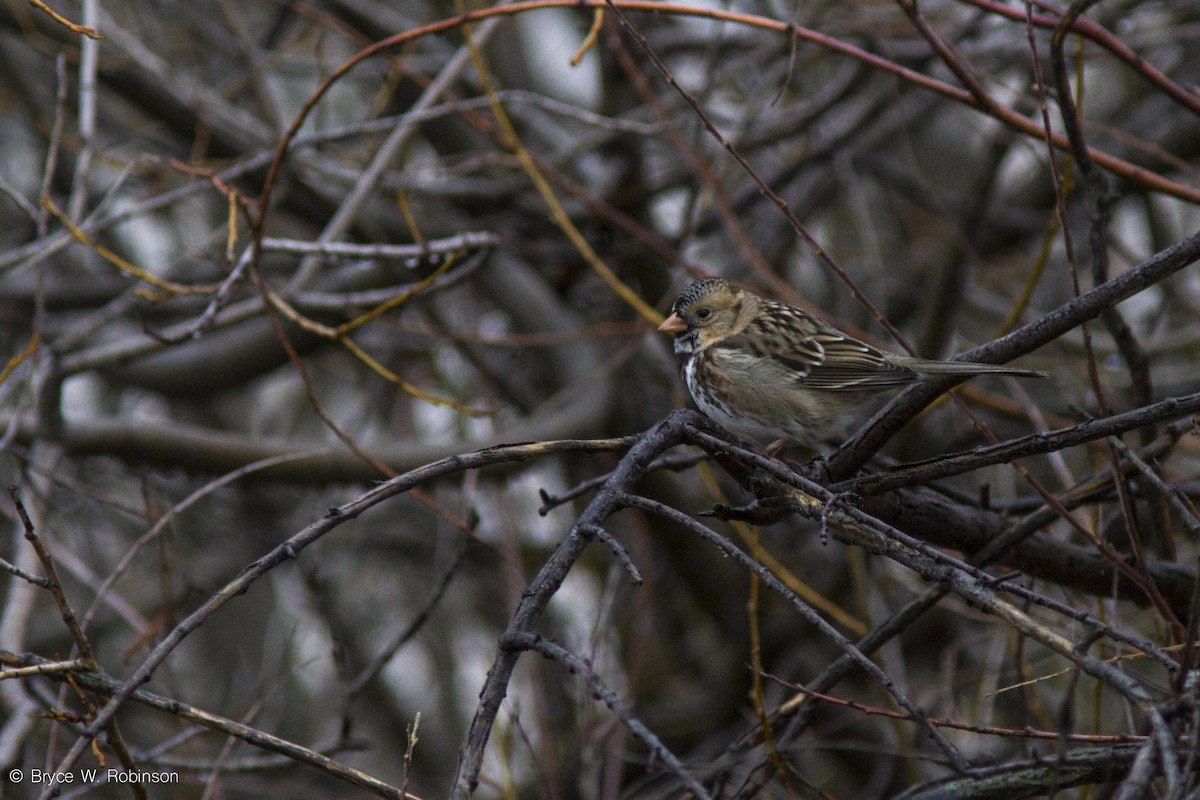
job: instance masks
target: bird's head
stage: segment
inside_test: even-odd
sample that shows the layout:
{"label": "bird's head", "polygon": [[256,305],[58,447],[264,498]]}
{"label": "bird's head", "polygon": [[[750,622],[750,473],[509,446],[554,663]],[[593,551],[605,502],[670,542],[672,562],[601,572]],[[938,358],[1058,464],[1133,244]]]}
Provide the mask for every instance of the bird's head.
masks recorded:
{"label": "bird's head", "polygon": [[658,329],[663,332],[673,334],[676,338],[676,352],[689,353],[698,346],[702,347],[740,331],[752,315],[755,297],[720,278],[713,277],[692,283],[683,289],[672,307],[672,312]]}

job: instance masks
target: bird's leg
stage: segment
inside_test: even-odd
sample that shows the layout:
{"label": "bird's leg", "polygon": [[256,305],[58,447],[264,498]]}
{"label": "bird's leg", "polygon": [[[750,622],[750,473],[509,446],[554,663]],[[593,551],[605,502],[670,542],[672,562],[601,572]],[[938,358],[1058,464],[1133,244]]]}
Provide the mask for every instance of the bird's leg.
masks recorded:
{"label": "bird's leg", "polygon": [[774,458],[781,461],[785,460],[778,455],[787,449],[790,443],[787,439],[779,438],[768,444],[762,451],[763,456],[769,458]]}

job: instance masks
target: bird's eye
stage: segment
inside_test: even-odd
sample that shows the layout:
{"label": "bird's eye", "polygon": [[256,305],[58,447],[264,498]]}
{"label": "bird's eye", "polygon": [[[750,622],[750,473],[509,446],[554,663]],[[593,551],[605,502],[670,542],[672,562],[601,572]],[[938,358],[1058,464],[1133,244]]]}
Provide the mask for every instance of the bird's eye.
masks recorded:
{"label": "bird's eye", "polygon": [[712,310],[706,307],[702,307],[696,311],[696,317],[700,320],[704,320],[711,316]]}

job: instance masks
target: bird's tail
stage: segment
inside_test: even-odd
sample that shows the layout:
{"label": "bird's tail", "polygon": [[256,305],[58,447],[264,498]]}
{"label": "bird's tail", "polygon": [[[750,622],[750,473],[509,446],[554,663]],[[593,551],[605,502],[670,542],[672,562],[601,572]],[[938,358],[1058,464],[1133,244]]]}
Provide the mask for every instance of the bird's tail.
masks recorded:
{"label": "bird's tail", "polygon": [[1044,378],[1049,377],[1049,373],[1042,371],[971,362],[936,361],[920,359],[912,359],[911,363],[907,361],[904,365],[923,376],[930,375],[952,375],[969,376],[983,374],[991,374],[1008,375],[1020,377],[1035,377]]}

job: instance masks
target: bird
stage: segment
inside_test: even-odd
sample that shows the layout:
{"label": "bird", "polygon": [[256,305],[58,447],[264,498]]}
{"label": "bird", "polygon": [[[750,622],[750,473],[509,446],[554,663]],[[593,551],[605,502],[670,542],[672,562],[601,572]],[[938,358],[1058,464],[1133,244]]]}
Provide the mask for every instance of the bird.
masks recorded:
{"label": "bird", "polygon": [[797,307],[759,296],[716,276],[690,283],[681,292],[658,330],[674,336],[674,352],[683,359],[683,375],[689,392],[699,410],[731,434],[758,445],[771,445],[770,449],[789,443],[815,450],[818,442],[837,431],[841,421],[868,396],[938,376],[1009,375],[1023,377],[1048,377],[1046,372],[987,364],[919,359],[886,352],[863,342],[819,320]]}

